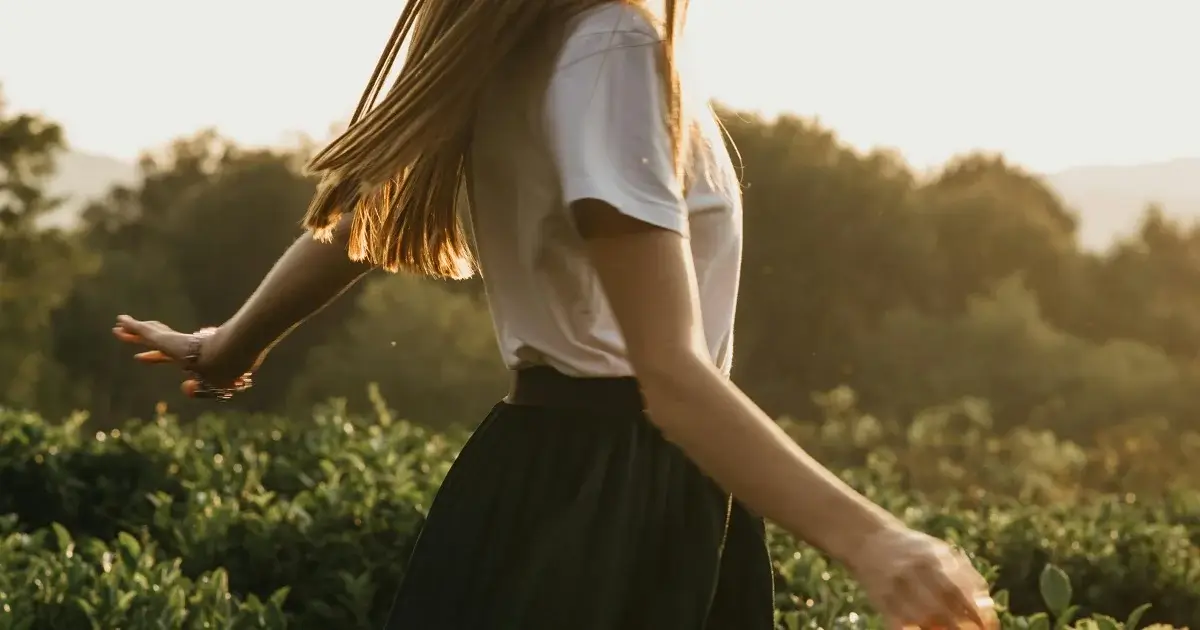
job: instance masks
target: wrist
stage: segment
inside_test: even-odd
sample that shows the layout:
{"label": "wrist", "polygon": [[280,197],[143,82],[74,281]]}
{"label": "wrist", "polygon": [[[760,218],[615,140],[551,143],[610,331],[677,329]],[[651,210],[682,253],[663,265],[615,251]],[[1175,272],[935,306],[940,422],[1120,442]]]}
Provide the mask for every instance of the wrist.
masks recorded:
{"label": "wrist", "polygon": [[906,529],[903,523],[890,513],[864,499],[860,499],[863,503],[853,516],[842,526],[835,529],[825,550],[832,557],[854,571],[862,562],[864,554],[868,554],[871,541],[888,532]]}
{"label": "wrist", "polygon": [[238,366],[234,369],[247,369],[256,362],[258,358],[265,350],[265,346],[257,343],[250,331],[235,318],[218,327],[214,333],[205,341],[201,360],[206,363],[228,366]]}

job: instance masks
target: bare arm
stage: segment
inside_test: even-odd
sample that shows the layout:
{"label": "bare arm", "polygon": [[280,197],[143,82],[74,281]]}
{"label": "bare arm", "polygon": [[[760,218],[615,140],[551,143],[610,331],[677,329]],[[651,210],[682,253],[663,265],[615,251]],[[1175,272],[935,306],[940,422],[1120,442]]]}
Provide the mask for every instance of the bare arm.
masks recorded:
{"label": "bare arm", "polygon": [[290,331],[330,302],[373,268],[368,265],[350,260],[347,255],[347,239],[352,215],[346,215],[339,223],[330,242],[317,241],[307,234],[298,238],[281,257],[237,313],[223,325],[211,342],[218,354],[228,353],[239,357],[253,359],[277,343]]}
{"label": "bare arm", "polygon": [[896,519],[865,499],[805,453],[779,427],[712,364],[700,321],[695,275],[688,242],[677,233],[655,227],[626,216],[601,201],[586,199],[571,205],[581,232],[587,241],[590,256],[627,343],[629,355],[645,396],[651,420],[707,474],[754,510],[838,559],[846,560],[855,547]]}

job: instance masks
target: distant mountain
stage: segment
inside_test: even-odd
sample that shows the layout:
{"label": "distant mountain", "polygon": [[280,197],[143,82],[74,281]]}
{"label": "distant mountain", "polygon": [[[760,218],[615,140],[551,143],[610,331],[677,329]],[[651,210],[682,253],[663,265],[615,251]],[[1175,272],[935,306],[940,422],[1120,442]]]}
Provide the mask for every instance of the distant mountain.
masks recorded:
{"label": "distant mountain", "polygon": [[71,227],[77,220],[79,214],[89,201],[102,197],[113,186],[120,184],[130,184],[137,181],[138,173],[135,165],[110,157],[70,151],[60,156],[57,165],[57,173],[49,183],[49,194],[66,198],[63,205],[45,218],[45,224],[60,227]]}
{"label": "distant mountain", "polygon": [[1086,248],[1099,249],[1110,244],[1117,236],[1134,232],[1148,204],[1161,205],[1166,215],[1191,220],[1200,219],[1200,157],[1158,163],[1129,166],[1095,166],[1074,168],[1047,176],[1047,180],[1066,202],[1081,217],[1080,240]]}
{"label": "distant mountain", "polygon": [[[1128,166],[1085,166],[1047,175],[1046,180],[1081,217],[1080,240],[1089,249],[1103,249],[1118,236],[1134,231],[1148,203],[1158,203],[1169,215],[1194,220],[1200,219],[1200,157],[1159,163]],[[51,194],[68,196],[70,202],[48,219],[48,224],[71,226],[87,201],[101,196],[114,184],[135,182],[138,176],[135,165],[109,157],[72,152],[61,157],[58,175],[51,181]]]}

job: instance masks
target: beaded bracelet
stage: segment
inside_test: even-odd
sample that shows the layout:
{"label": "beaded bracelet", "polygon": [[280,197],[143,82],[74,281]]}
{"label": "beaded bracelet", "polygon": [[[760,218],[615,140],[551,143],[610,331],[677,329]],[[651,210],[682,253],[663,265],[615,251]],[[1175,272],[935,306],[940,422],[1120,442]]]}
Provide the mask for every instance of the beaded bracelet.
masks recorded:
{"label": "beaded bracelet", "polygon": [[203,340],[213,335],[217,329],[212,327],[206,327],[195,332],[190,335],[187,353],[184,358],[185,370],[191,378],[197,382],[197,386],[192,395],[197,398],[212,398],[222,401],[227,401],[235,394],[249,389],[253,384],[251,373],[247,372],[238,378],[228,387],[220,387],[214,386],[205,381],[194,368],[200,359],[201,348]]}

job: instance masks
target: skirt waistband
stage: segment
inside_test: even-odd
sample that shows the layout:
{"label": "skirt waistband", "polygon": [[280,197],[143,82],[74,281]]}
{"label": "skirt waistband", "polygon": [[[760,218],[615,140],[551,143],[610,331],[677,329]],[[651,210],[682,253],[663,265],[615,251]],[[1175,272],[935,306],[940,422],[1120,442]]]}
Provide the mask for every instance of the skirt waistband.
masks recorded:
{"label": "skirt waistband", "polygon": [[536,366],[514,370],[511,388],[505,402],[515,405],[567,409],[584,409],[598,411],[629,412],[640,412],[646,409],[636,377],[577,377],[569,376],[547,366]]}

